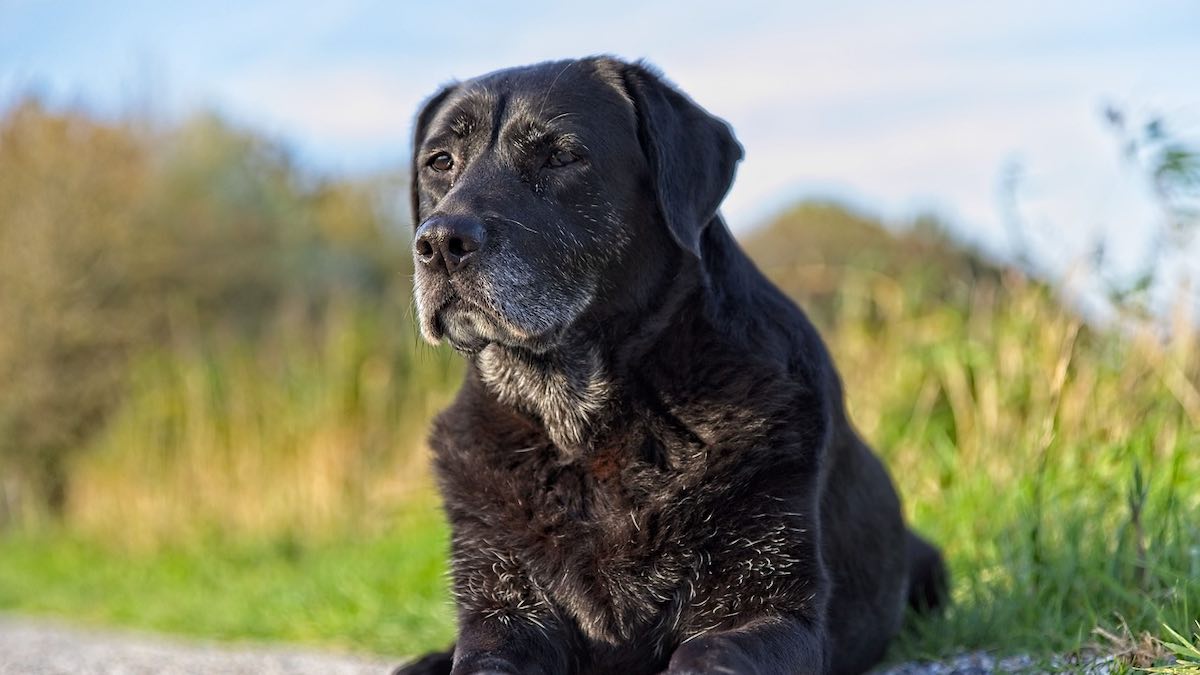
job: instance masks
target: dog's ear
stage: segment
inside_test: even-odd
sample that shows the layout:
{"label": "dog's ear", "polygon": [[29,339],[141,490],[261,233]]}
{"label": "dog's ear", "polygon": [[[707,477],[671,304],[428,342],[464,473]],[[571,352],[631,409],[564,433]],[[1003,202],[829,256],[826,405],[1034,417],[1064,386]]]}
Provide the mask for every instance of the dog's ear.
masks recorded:
{"label": "dog's ear", "polygon": [[644,63],[623,64],[623,83],[636,111],[639,140],[650,166],[652,180],[662,215],[672,235],[681,247],[699,257],[702,232],[716,214],[719,206],[732,184],[737,163],[743,156],[742,148],[725,122],[713,116],[669,84]]}
{"label": "dog's ear", "polygon": [[419,162],[419,153],[429,126],[435,116],[448,96],[457,88],[456,83],[446,86],[425,101],[417,115],[413,129],[410,170],[410,194],[412,218],[412,228],[420,226],[420,201],[419,178],[420,169]]}

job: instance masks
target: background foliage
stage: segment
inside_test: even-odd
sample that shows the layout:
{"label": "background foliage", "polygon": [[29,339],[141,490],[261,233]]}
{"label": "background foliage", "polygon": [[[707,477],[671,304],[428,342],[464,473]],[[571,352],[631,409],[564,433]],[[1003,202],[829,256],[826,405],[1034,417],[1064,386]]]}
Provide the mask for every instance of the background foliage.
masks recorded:
{"label": "background foliage", "polygon": [[[225,638],[285,639],[402,654],[439,646],[452,630],[441,572],[445,533],[428,480],[423,439],[428,416],[452,394],[462,367],[454,356],[420,343],[412,323],[402,174],[335,180],[304,175],[276,143],[207,115],[167,128],[141,121],[104,121],[27,99],[0,118],[0,608]],[[1047,284],[966,250],[946,236],[933,216],[886,227],[869,216],[834,203],[806,202],[747,237],[743,243],[770,276],[810,312],[830,344],[846,380],[853,419],[888,461],[915,525],[945,547],[954,575],[956,604],[945,616],[913,625],[893,654],[934,656],[974,647],[1045,654],[1101,649],[1143,665],[1164,654],[1154,637],[1177,641],[1163,624],[1187,634],[1200,610],[1200,336],[1186,311],[1149,317],[1142,309],[1108,328],[1090,325]]]}

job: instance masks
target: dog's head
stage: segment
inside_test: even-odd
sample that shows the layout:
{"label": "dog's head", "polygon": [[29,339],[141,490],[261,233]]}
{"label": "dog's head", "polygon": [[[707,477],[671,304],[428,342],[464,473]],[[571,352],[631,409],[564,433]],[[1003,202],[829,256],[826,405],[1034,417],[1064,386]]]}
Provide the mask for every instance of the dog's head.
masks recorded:
{"label": "dog's head", "polygon": [[427,102],[417,117],[413,142],[412,189],[416,301],[423,335],[433,343],[445,337],[457,350],[474,353],[493,343],[540,352],[553,348],[590,308],[617,305],[682,256],[701,257],[701,235],[730,186],[741,150],[726,124],[712,116],[641,65],[600,57],[504,70],[445,88]]}

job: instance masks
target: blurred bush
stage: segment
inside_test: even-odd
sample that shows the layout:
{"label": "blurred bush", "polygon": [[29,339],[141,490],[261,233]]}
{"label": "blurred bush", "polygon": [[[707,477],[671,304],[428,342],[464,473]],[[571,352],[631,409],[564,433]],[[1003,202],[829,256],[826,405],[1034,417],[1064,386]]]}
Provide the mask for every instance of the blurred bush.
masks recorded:
{"label": "blurred bush", "polygon": [[[419,341],[411,318],[403,175],[322,181],[296,169],[280,146],[207,115],[167,129],[138,121],[102,122],[80,111],[52,111],[30,98],[0,116],[0,525],[32,524],[29,549],[16,531],[1,542],[0,605],[222,637],[251,636],[339,642],[385,651],[417,651],[450,640],[453,621],[439,578],[447,533],[435,514],[421,446],[429,416],[456,388],[462,360]],[[956,582],[956,606],[898,647],[907,656],[944,654],[965,646],[1050,651],[1078,650],[1094,627],[1136,633],[1190,624],[1200,597],[1200,338],[1187,312],[1145,320],[1135,310],[1110,329],[1091,327],[1046,284],[962,248],[930,216],[893,226],[835,203],[807,201],[784,213],[743,241],[765,272],[816,319],[844,377],[853,420],[888,462],[913,523],[945,548]]]}
{"label": "blurred bush", "polygon": [[[0,383],[0,523],[62,511],[67,502],[69,463],[93,441],[129,393],[131,366],[149,354],[201,352],[210,341],[256,345],[250,362],[285,338],[300,341],[322,335],[333,305],[368,314],[386,308],[379,322],[406,323],[409,268],[405,225],[392,195],[402,194],[403,175],[384,175],[353,182],[320,180],[298,172],[280,146],[204,114],[167,130],[139,120],[103,122],[79,110],[51,111],[33,97],[12,106],[0,119]],[[275,341],[260,339],[270,331]]]}
{"label": "blurred bush", "polygon": [[925,299],[963,306],[974,283],[998,283],[1002,268],[949,238],[946,228],[935,216],[925,215],[889,228],[878,219],[836,202],[824,201],[806,201],[793,206],[747,237],[744,242],[746,250],[772,279],[793,297],[820,326],[829,327],[839,308],[842,290],[848,281],[865,275],[901,281],[906,285],[905,292]]}
{"label": "blurred bush", "polygon": [[123,404],[69,471],[68,498],[63,515],[71,528],[122,546],[153,550],[163,544],[193,544],[212,540],[319,539],[326,535],[390,527],[402,506],[428,490],[426,454],[420,452],[427,421],[458,384],[462,364],[450,354],[421,344],[410,323],[395,320],[407,310],[407,302],[368,302],[360,299],[335,301],[318,324],[284,311],[256,340],[210,339],[204,348],[144,355],[132,367]]}
{"label": "blurred bush", "polygon": [[[421,344],[412,325],[403,175],[337,181],[316,179],[296,169],[280,146],[207,115],[167,129],[139,122],[101,122],[79,111],[51,111],[31,98],[0,118],[0,429],[0,521],[27,523],[49,515],[111,542],[146,547],[220,537],[306,537],[384,521],[399,503],[426,490],[420,446],[429,414],[452,393],[462,368],[459,359]],[[973,517],[1000,498],[980,480],[1024,490],[1061,470],[1057,490],[1084,504],[1100,483],[1125,486],[1134,460],[1162,481],[1183,513],[1197,508],[1181,477],[1161,478],[1163,471],[1193,471],[1200,413],[1200,352],[1190,320],[1182,316],[1166,340],[1131,325],[1127,333],[1093,331],[1046,286],[962,248],[929,216],[894,227],[835,203],[809,201],[789,210],[744,241],[767,274],[816,318],[848,380],[854,420],[889,459],[918,519],[944,503],[959,505],[937,528],[971,546],[986,546],[996,533],[972,532]],[[1114,527],[1126,516],[1118,509],[1087,521]],[[957,551],[974,560],[995,560],[1001,551]],[[1068,469],[1109,457],[1075,477]]]}

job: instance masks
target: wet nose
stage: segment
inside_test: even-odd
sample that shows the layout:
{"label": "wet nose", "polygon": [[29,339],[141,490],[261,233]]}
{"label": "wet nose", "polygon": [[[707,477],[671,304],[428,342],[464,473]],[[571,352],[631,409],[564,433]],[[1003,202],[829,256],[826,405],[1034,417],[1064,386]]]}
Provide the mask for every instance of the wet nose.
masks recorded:
{"label": "wet nose", "polygon": [[486,237],[483,224],[476,219],[460,216],[434,216],[425,221],[416,231],[414,239],[414,254],[417,261],[426,268],[435,271],[445,270],[446,274],[454,274],[463,268],[476,256],[483,245]]}

